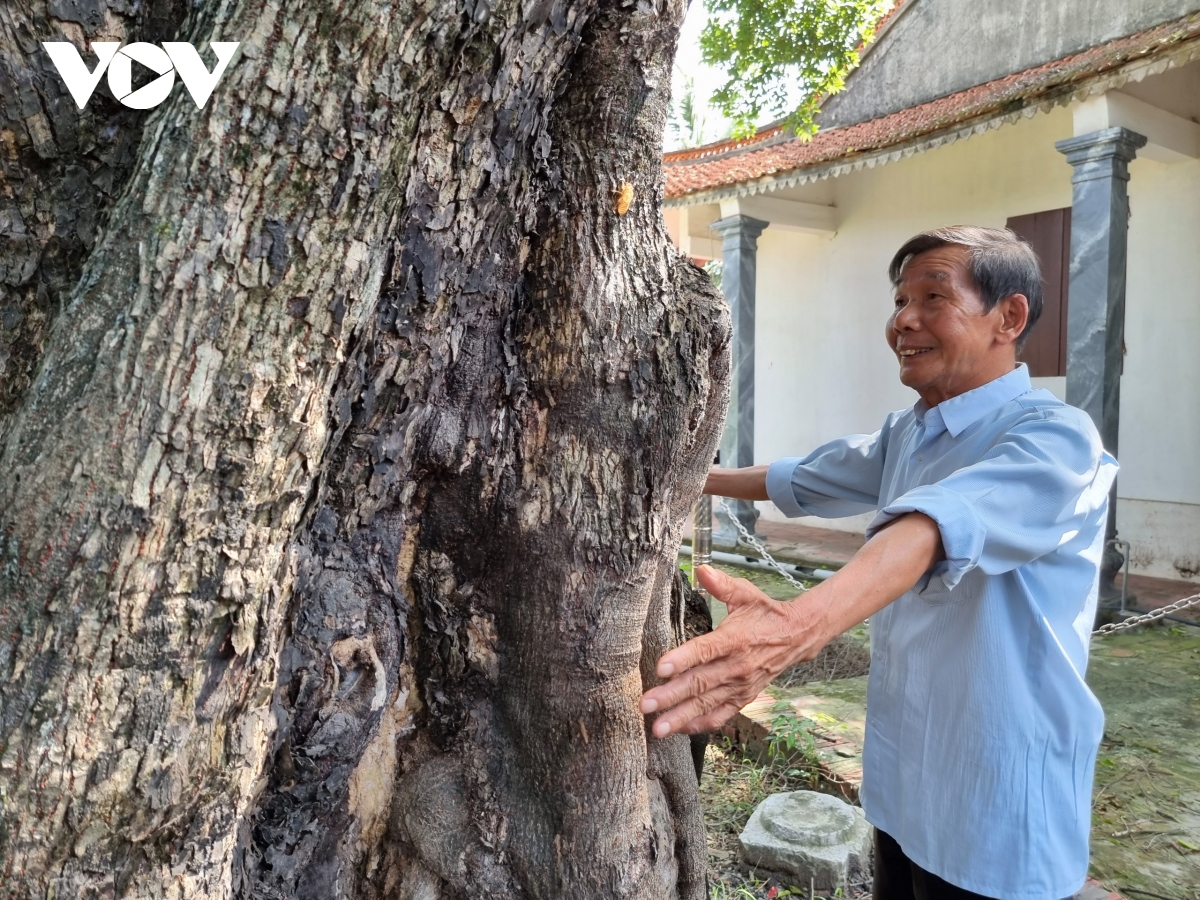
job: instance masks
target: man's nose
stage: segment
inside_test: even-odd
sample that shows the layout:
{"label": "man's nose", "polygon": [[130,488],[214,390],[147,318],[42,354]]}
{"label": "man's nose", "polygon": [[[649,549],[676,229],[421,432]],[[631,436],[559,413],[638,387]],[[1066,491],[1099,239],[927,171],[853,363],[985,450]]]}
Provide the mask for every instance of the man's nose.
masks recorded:
{"label": "man's nose", "polygon": [[911,304],[906,303],[897,308],[892,320],[894,330],[899,331],[906,331],[915,330],[919,325],[919,317],[916,313]]}

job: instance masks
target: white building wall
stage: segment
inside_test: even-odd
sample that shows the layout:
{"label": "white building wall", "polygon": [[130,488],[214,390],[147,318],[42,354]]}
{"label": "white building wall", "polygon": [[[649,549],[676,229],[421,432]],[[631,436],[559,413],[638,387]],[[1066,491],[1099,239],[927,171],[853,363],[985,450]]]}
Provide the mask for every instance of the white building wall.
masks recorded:
{"label": "white building wall", "polygon": [[[1070,167],[1053,142],[1072,135],[1071,111],[1059,109],[894,163],[842,176],[833,182],[839,229],[833,239],[766,230],[758,242],[755,457],[760,464],[786,455],[802,455],[838,435],[877,430],[887,412],[910,405],[917,396],[898,382],[896,364],[882,336],[892,300],[885,269],[892,253],[909,237],[926,228],[965,223],[1002,227],[1011,216],[1071,205]],[[1121,536],[1133,542],[1134,571],[1159,577],[1200,579],[1200,270],[1200,160],[1171,166],[1139,160],[1131,168],[1131,218],[1126,367],[1122,386],[1121,459],[1118,523]],[[841,520],[799,520],[824,527],[861,530],[870,516]],[[1035,384],[1064,396],[1065,378],[1035,380]],[[766,519],[784,519],[771,503],[759,504]]]}
{"label": "white building wall", "polygon": [[1131,164],[1129,253],[1126,322],[1126,352],[1122,382],[1119,452],[1122,467],[1118,482],[1118,525],[1120,536],[1132,542],[1134,572],[1200,581],[1200,159],[1169,165],[1137,159]]}

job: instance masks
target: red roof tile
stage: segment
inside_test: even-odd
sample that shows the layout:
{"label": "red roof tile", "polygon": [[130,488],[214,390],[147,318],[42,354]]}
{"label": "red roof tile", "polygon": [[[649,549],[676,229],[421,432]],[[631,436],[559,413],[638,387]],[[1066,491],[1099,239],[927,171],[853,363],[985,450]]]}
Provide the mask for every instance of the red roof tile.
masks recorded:
{"label": "red roof tile", "polygon": [[1193,42],[1200,44],[1200,13],[1100,45],[1058,60],[869,121],[819,132],[809,140],[788,136],[781,123],[765,127],[750,138],[725,141],[702,147],[664,154],[665,196],[672,198],[859,156],[922,138],[977,120],[986,120],[1000,113],[1013,112],[1073,91],[1091,77],[1104,75],[1130,63],[1167,53]]}

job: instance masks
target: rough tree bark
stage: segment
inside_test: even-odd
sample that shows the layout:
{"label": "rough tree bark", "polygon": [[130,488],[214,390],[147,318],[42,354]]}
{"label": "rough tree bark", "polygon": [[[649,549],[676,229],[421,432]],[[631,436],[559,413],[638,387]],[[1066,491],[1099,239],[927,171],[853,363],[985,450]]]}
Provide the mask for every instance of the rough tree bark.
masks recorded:
{"label": "rough tree bark", "polygon": [[[724,422],[728,372],[728,311],[703,274],[673,251],[661,219],[661,139],[682,1],[278,0],[209,3],[40,0],[1,8],[0,316],[5,360],[0,411],[0,837],[4,897],[702,898],[705,840],[687,739],[651,740],[636,703],[657,658],[683,631],[674,549]],[[125,110],[98,90],[86,112],[77,111],[37,41],[158,40],[242,40],[239,54],[202,112],[181,89],[150,114]]]}

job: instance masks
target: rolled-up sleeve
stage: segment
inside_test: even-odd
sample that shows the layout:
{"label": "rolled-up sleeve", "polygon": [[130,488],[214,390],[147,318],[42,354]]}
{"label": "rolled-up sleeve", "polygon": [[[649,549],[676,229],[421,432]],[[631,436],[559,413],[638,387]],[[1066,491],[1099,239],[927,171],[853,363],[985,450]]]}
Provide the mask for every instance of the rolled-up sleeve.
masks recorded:
{"label": "rolled-up sleeve", "polygon": [[1005,573],[1047,554],[1076,537],[1105,502],[1117,471],[1117,461],[1104,451],[1090,420],[1080,411],[1069,407],[1040,413],[1013,426],[982,458],[935,483],[915,487],[881,509],[865,533],[869,539],[889,522],[909,512],[921,512],[938,523],[945,557],[913,588],[918,592],[952,589],[974,567],[989,575]]}
{"label": "rolled-up sleeve", "polygon": [[768,497],[787,517],[807,515],[834,518],[874,511],[878,508],[882,481],[887,440],[893,419],[889,417],[881,431],[868,435],[860,434],[843,437],[823,445],[805,457],[789,457],[778,460],[768,467],[766,486]]}

